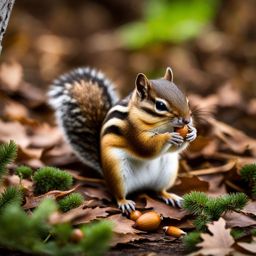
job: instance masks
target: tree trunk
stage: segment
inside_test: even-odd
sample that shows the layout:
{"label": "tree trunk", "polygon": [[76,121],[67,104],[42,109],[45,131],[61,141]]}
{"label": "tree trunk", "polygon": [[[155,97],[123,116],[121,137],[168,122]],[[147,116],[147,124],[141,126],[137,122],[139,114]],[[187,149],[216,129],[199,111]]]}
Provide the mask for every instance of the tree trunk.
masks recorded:
{"label": "tree trunk", "polygon": [[1,55],[2,46],[2,42],[3,36],[6,30],[8,23],[12,8],[14,4],[15,0],[0,0],[0,53]]}

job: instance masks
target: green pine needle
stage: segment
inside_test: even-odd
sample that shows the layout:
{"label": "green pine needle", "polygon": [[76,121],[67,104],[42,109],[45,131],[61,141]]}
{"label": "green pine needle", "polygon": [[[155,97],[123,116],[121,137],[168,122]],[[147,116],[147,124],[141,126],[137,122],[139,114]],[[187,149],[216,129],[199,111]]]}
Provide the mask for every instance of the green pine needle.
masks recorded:
{"label": "green pine needle", "polygon": [[72,175],[67,172],[54,167],[42,167],[36,171],[33,177],[35,187],[34,192],[37,194],[42,194],[47,192],[51,190],[66,190],[70,188],[72,186],[73,180]]}
{"label": "green pine needle", "polygon": [[243,193],[230,193],[230,194],[223,196],[223,200],[225,201],[225,205],[226,207],[225,211],[229,211],[240,210],[244,208],[248,201],[248,197]]}
{"label": "green pine needle", "polygon": [[59,207],[61,211],[66,212],[81,205],[82,204],[84,200],[83,196],[79,193],[72,193],[66,196],[62,199],[58,201]]}
{"label": "green pine needle", "polygon": [[2,177],[6,172],[6,165],[10,163],[15,160],[15,159],[17,155],[17,147],[14,141],[11,140],[9,143],[5,143],[1,145],[0,146],[0,180]]}
{"label": "green pine needle", "polygon": [[256,182],[256,164],[248,164],[246,165],[245,165],[241,168],[240,173],[241,176],[244,181],[248,182],[252,182],[252,181]]}
{"label": "green pine needle", "polygon": [[248,201],[247,196],[243,193],[233,193],[215,198],[209,198],[205,193],[199,192],[192,192],[183,196],[184,200],[183,207],[190,212],[196,216],[194,224],[197,230],[202,231],[206,230],[206,224],[212,221],[218,220],[222,214],[228,211],[240,210],[245,206]]}
{"label": "green pine needle", "polygon": [[26,179],[31,177],[33,172],[31,168],[27,166],[23,165],[18,167],[17,167],[15,171],[18,176],[22,179],[24,178]]}
{"label": "green pine needle", "polygon": [[188,194],[184,195],[183,200],[184,198],[183,207],[183,208],[187,210],[192,213],[192,214],[197,215],[201,214],[204,210],[205,206],[209,199],[207,195],[206,194],[202,192],[193,191]]}
{"label": "green pine needle", "polygon": [[207,226],[206,228],[207,223],[211,222],[212,220],[212,216],[206,215],[207,214],[202,214],[198,216],[193,222],[194,226],[195,226],[197,231],[207,231]]}
{"label": "green pine needle", "polygon": [[184,244],[187,252],[195,251],[195,250],[199,248],[196,245],[203,240],[200,237],[201,233],[196,231],[192,232],[191,232],[185,236],[184,235],[183,242]]}
{"label": "green pine needle", "polygon": [[0,211],[8,205],[13,204],[21,204],[22,200],[22,191],[15,187],[7,187],[4,191],[0,196]]}

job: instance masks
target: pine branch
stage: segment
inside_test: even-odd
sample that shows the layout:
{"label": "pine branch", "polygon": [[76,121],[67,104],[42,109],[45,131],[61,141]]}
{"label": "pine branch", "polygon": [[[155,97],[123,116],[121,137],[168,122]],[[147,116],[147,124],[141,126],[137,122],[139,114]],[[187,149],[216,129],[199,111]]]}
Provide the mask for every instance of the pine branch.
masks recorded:
{"label": "pine branch", "polygon": [[191,232],[185,236],[184,235],[183,242],[185,246],[186,250],[186,251],[190,252],[195,250],[199,248],[196,247],[196,245],[201,241],[203,240],[200,238],[201,233],[196,231],[192,232]]}
{"label": "pine branch", "polygon": [[0,211],[8,205],[13,204],[21,204],[22,200],[22,193],[18,188],[14,187],[8,187],[0,196]]}
{"label": "pine branch", "polygon": [[2,177],[6,172],[6,165],[14,161],[17,155],[17,147],[14,141],[11,140],[9,143],[5,143],[1,145],[0,146],[0,179],[1,181]]}
{"label": "pine branch", "polygon": [[193,191],[188,194],[184,195],[183,200],[184,198],[183,207],[183,208],[195,215],[199,215],[200,214],[204,211],[206,204],[207,203],[209,199],[206,194],[202,192]]}

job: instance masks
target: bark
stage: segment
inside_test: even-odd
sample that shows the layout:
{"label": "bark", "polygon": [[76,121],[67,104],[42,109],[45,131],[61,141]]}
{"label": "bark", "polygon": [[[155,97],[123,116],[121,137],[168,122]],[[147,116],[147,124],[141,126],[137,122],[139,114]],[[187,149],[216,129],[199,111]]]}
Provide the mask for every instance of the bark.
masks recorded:
{"label": "bark", "polygon": [[15,0],[0,0],[0,53],[1,55],[2,45],[2,40],[7,27],[11,12],[12,8],[14,4]]}

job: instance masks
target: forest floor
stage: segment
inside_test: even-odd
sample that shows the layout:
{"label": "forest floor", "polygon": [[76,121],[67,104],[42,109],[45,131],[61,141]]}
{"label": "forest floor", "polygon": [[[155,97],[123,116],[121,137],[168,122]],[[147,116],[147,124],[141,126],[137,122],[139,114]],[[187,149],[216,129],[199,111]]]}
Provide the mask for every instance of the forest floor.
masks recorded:
{"label": "forest floor", "polygon": [[[35,169],[47,165],[54,166],[70,171],[79,186],[66,194],[76,191],[81,192],[86,200],[84,207],[61,215],[60,218],[68,218],[76,224],[88,223],[96,219],[108,219],[116,223],[114,230],[115,236],[112,242],[112,248],[106,255],[134,255],[147,256],[184,255],[184,247],[180,238],[167,237],[161,229],[152,233],[141,232],[133,227],[134,222],[121,215],[111,197],[103,184],[84,181],[82,176],[98,178],[90,169],[80,163],[64,140],[62,135],[54,120],[53,113],[47,104],[46,92],[52,79],[72,67],[83,65],[95,66],[103,70],[117,83],[119,92],[123,96],[132,90],[135,77],[138,72],[162,74],[168,65],[174,69],[175,82],[182,85],[187,92],[192,106],[198,106],[201,110],[201,118],[195,118],[199,136],[181,156],[179,177],[172,191],[180,195],[196,190],[215,197],[230,192],[245,192],[250,196],[247,184],[241,181],[240,172],[242,166],[256,162],[256,137],[255,133],[256,121],[256,76],[255,67],[256,63],[255,32],[256,23],[254,17],[255,6],[253,1],[224,1],[213,24],[201,35],[190,42],[178,45],[162,44],[147,47],[139,51],[127,50],[112,42],[118,41],[113,30],[119,25],[140,16],[139,8],[134,0],[132,5],[127,6],[111,1],[112,5],[106,7],[106,0],[100,4],[89,1],[80,7],[79,3],[73,6],[66,0],[60,6],[54,4],[49,0],[34,4],[32,0],[29,5],[16,1],[5,40],[0,68],[0,142],[7,142],[11,139],[18,144],[18,154],[17,165],[25,164]],[[141,211],[153,209],[164,217],[162,225],[175,225],[187,231],[193,230],[192,216],[182,210],[168,206],[157,200],[154,194],[138,194],[132,195]],[[223,216],[228,228],[247,228],[256,226],[256,203],[252,198],[243,212],[233,212]],[[26,199],[25,209],[33,209],[48,193],[39,198],[31,194]],[[12,173],[8,179],[10,184],[17,184],[17,178]],[[0,255],[22,255],[0,249]],[[24,181],[28,190],[32,192],[32,181]],[[97,40],[103,40],[104,47],[97,44]],[[110,16],[119,9],[117,17]],[[88,10],[93,10],[94,15],[89,15]],[[77,23],[82,24],[80,29],[76,28]],[[87,27],[87,23],[93,23],[92,27]],[[52,196],[56,198],[60,195],[56,193]],[[129,14],[124,14],[129,7]],[[85,213],[85,208],[91,211]]]}

